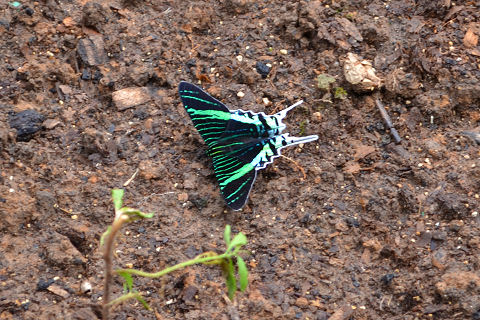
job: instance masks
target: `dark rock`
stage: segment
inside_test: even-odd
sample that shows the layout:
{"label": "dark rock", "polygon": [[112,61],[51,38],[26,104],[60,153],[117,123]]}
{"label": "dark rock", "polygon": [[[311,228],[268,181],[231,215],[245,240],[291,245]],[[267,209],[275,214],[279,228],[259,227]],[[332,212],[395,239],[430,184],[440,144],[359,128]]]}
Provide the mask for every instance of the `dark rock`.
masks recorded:
{"label": "dark rock", "polygon": [[25,13],[30,16],[33,16],[34,12],[34,10],[32,8],[28,7],[25,8]]}
{"label": "dark rock", "polygon": [[45,119],[43,115],[36,111],[32,109],[27,109],[29,110],[22,111],[18,113],[14,113],[9,116],[9,123],[10,127],[17,130],[17,141],[29,141],[32,137],[32,135],[42,129],[42,124]]}
{"label": "dark rock", "polygon": [[186,66],[189,68],[195,67],[196,65],[196,61],[195,59],[191,59],[186,62]]}
{"label": "dark rock", "polygon": [[101,65],[106,62],[107,58],[105,50],[104,45],[103,37],[99,35],[92,35],[86,38],[79,40],[77,47],[77,52],[81,59],[86,65],[91,66]]}
{"label": "dark rock", "polygon": [[90,70],[86,69],[83,69],[81,76],[81,79],[84,80],[89,80],[91,79],[91,75]]}
{"label": "dark rock", "polygon": [[39,281],[37,283],[37,288],[36,286],[37,291],[40,291],[47,290],[47,289],[50,285],[54,283],[54,280],[52,279],[47,280],[39,279]]}
{"label": "dark rock", "polygon": [[472,316],[472,320],[480,320],[480,308],[479,310],[475,312]]}
{"label": "dark rock", "polygon": [[392,281],[395,277],[395,274],[387,274],[383,276],[382,275],[381,279],[380,279],[385,286],[388,286]]}
{"label": "dark rock", "polygon": [[259,61],[256,64],[256,71],[263,77],[261,78],[266,78],[268,75],[271,69],[271,68],[264,63]]}

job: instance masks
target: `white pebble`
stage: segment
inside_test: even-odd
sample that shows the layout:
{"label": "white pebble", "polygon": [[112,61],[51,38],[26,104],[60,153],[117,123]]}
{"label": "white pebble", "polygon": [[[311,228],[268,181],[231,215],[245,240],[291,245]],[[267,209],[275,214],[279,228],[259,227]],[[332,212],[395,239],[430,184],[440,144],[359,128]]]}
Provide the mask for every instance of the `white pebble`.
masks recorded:
{"label": "white pebble", "polygon": [[243,60],[243,56],[239,55],[235,58],[240,62],[244,61]]}
{"label": "white pebble", "polygon": [[285,49],[281,49],[279,52],[281,53],[279,54],[287,55],[288,53],[289,52]]}
{"label": "white pebble", "polygon": [[245,96],[245,95],[246,94],[241,91],[240,90],[237,94],[237,97],[242,98]]}
{"label": "white pebble", "polygon": [[92,286],[90,282],[86,281],[85,281],[81,283],[81,292],[84,293],[88,293],[92,291]]}

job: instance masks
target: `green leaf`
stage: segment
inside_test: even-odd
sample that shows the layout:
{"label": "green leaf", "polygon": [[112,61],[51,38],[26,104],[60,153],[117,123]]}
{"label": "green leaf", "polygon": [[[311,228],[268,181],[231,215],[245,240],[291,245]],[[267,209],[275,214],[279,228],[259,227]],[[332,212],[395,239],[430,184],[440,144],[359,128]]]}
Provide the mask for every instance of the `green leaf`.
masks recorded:
{"label": "green leaf", "polygon": [[116,271],[119,276],[123,277],[125,281],[124,286],[127,292],[132,292],[133,290],[133,279],[132,275],[126,272],[120,271]]}
{"label": "green leaf", "polygon": [[139,219],[152,218],[154,215],[154,213],[145,213],[137,209],[135,209],[127,207],[124,207],[120,209],[121,214],[129,215],[130,219],[129,221],[133,221]]}
{"label": "green leaf", "polygon": [[225,264],[226,278],[226,283],[228,291],[228,296],[230,300],[233,300],[237,289],[237,286],[234,271],[234,267],[232,259],[227,259],[226,266]]}
{"label": "green leaf", "polygon": [[142,294],[138,293],[139,294],[134,297],[142,304],[145,309],[150,310],[151,310],[151,309],[147,303],[141,295]]}
{"label": "green leaf", "polygon": [[226,244],[227,248],[230,245],[231,241],[231,227],[230,225],[226,225],[224,232],[224,240]]}
{"label": "green leaf", "polygon": [[112,189],[111,194],[112,192],[112,197],[115,209],[115,210],[119,210],[122,206],[123,204],[123,200],[122,200],[124,193],[124,189]]}
{"label": "green leaf", "polygon": [[248,272],[246,264],[244,260],[239,256],[237,256],[237,263],[238,273],[239,277],[240,289],[242,292],[247,288],[248,282]]}
{"label": "green leaf", "polygon": [[233,248],[234,248],[245,245],[247,244],[247,240],[246,236],[242,233],[240,232],[233,238],[227,249],[227,251],[229,251]]}

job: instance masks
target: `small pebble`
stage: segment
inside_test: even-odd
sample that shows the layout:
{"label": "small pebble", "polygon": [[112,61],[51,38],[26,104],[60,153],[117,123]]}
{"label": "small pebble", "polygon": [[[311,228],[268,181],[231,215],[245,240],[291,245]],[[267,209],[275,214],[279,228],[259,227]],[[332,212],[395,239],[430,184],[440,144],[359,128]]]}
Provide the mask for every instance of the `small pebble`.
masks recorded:
{"label": "small pebble", "polygon": [[279,54],[287,55],[288,53],[289,52],[285,49],[281,49],[279,52],[281,53]]}
{"label": "small pebble", "polygon": [[242,98],[245,96],[245,93],[244,93],[241,91],[237,93],[237,97]]}
{"label": "small pebble", "polygon": [[319,112],[314,112],[312,116],[313,116],[313,120],[317,122],[320,122],[322,119],[322,114]]}
{"label": "small pebble", "polygon": [[92,292],[92,286],[90,282],[89,281],[85,281],[81,283],[81,292],[85,294],[88,293]]}
{"label": "small pebble", "polygon": [[239,55],[235,58],[240,62],[244,61],[243,60],[243,56]]}
{"label": "small pebble", "polygon": [[263,77],[261,78],[266,78],[268,75],[271,69],[271,64],[269,67],[269,64],[266,64],[260,61],[259,60],[256,64],[255,68],[257,72],[258,73]]}

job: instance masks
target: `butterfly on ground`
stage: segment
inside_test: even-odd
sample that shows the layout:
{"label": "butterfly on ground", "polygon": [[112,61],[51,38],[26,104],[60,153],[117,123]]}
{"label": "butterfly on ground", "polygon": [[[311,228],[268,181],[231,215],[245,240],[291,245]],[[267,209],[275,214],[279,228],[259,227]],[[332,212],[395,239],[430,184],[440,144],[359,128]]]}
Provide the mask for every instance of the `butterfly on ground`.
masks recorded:
{"label": "butterfly on ground", "polygon": [[290,137],[288,133],[281,134],[286,127],[282,122],[288,111],[301,104],[303,100],[273,115],[267,115],[263,112],[257,113],[251,111],[235,110],[230,110],[222,103],[198,87],[190,83],[181,81],[179,85],[179,94],[186,110],[192,120],[195,127],[204,140],[208,147],[207,154],[212,157],[215,174],[220,186],[221,193],[228,206],[235,210],[239,210],[244,206],[257,175],[257,171],[264,168],[280,155],[280,150],[285,147],[308,142],[318,139],[317,134],[304,137]]}

